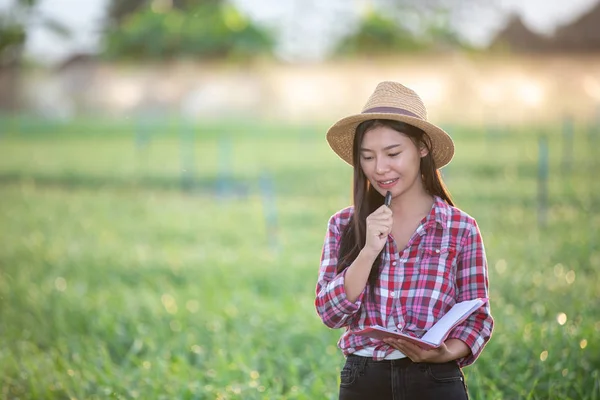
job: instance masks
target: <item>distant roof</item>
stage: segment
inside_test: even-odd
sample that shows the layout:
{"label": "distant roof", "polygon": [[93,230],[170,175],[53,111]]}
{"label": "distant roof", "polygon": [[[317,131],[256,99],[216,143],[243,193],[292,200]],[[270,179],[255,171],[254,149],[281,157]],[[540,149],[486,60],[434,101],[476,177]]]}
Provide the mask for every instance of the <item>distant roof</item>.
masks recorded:
{"label": "distant roof", "polygon": [[558,42],[559,47],[566,49],[585,51],[600,51],[600,1],[592,9],[570,24],[562,27],[557,30],[555,34],[556,41]]}
{"label": "distant roof", "polygon": [[549,37],[537,34],[529,29],[518,15],[513,15],[508,21],[506,25],[496,36],[490,44],[490,49],[504,49],[516,52],[569,52],[573,51],[582,52],[600,52],[600,1],[593,8],[571,23],[558,28],[553,35]]}
{"label": "distant roof", "polygon": [[57,71],[63,71],[75,66],[82,65],[90,65],[98,62],[98,58],[96,55],[87,53],[75,53],[67,58],[56,67]]}
{"label": "distant roof", "polygon": [[512,14],[509,18],[505,27],[500,31],[498,33],[491,43],[489,48],[496,49],[505,49],[518,52],[545,50],[548,46],[548,38],[539,35],[529,29],[518,14]]}

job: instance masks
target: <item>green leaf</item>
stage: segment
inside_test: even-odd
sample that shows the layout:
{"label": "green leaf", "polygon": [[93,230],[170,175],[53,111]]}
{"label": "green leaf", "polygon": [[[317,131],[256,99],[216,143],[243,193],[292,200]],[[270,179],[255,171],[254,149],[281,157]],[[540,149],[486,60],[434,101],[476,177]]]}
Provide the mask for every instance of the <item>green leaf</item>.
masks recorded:
{"label": "green leaf", "polygon": [[70,29],[65,25],[58,21],[54,19],[46,18],[42,18],[41,25],[55,34],[63,38],[67,38],[71,37],[72,33]]}

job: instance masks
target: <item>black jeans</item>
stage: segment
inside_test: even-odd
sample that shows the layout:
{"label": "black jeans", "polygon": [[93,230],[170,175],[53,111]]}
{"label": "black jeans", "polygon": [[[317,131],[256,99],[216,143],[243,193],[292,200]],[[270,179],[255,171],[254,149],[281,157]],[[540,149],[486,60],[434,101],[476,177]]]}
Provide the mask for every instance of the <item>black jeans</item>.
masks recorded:
{"label": "black jeans", "polygon": [[464,380],[464,376],[456,361],[441,364],[431,363],[414,363],[408,358],[392,360],[375,361],[369,357],[349,355],[341,372],[341,379],[339,400],[427,400],[431,399],[452,400],[468,400],[467,388]]}

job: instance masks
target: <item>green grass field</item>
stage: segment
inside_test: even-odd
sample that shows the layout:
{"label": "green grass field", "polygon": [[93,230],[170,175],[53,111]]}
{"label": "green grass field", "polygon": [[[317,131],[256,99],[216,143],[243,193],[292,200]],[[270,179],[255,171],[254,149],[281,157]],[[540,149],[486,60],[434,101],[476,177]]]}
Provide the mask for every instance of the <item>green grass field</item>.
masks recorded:
{"label": "green grass field", "polygon": [[[335,399],[343,357],[335,345],[340,333],[324,326],[315,313],[313,303],[320,253],[328,216],[350,203],[351,169],[333,155],[324,139],[325,126],[292,126],[262,123],[210,123],[189,127],[177,121],[109,122],[89,119],[66,124],[50,124],[28,119],[2,119],[0,126],[0,399]],[[566,153],[560,129],[450,129],[457,146],[456,158],[444,172],[457,205],[478,219],[486,246],[490,275],[492,311],[496,321],[494,336],[477,362],[464,370],[472,399],[600,399],[600,182],[600,132],[577,126],[572,153]],[[538,227],[538,134],[547,133],[550,159],[546,227]],[[262,196],[261,177],[273,185],[275,198]]]}

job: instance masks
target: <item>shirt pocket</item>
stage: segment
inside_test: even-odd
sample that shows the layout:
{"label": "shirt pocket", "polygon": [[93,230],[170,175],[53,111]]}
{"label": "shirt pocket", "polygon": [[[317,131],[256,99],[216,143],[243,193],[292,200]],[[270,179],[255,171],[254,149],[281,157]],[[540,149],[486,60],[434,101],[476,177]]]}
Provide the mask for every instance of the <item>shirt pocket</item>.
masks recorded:
{"label": "shirt pocket", "polygon": [[447,279],[454,279],[455,275],[454,271],[456,267],[456,257],[457,251],[454,245],[448,246],[428,246],[423,248],[421,254],[419,262],[419,271],[420,275],[429,276],[441,276]]}

